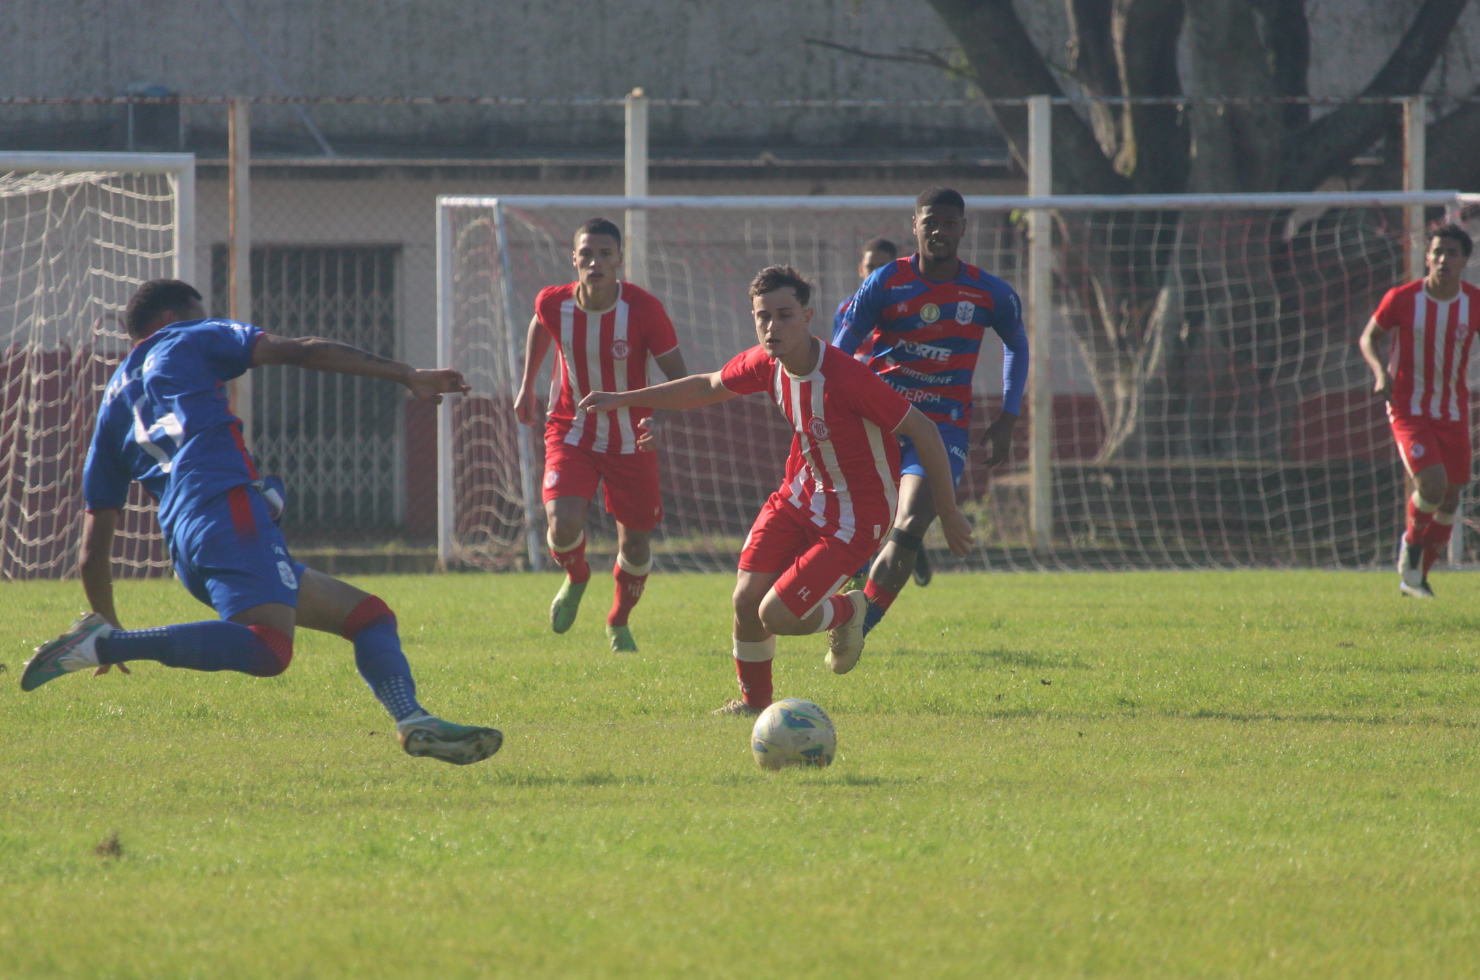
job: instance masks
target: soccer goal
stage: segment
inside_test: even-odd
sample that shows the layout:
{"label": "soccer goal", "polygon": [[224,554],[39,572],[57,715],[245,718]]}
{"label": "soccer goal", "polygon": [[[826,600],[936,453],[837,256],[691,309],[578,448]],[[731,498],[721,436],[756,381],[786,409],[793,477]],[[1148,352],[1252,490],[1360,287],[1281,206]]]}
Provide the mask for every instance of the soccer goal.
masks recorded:
{"label": "soccer goal", "polygon": [[[1037,318],[1033,357],[1050,359],[1051,396],[1031,400],[1051,416],[1044,456],[1029,472],[1029,417],[1019,420],[1013,460],[989,472],[975,450],[957,495],[978,530],[973,567],[1131,568],[1136,567],[1371,566],[1391,561],[1401,524],[1403,472],[1355,341],[1385,291],[1407,278],[1414,216],[1473,220],[1458,194],[1435,192],[1106,198],[970,198],[961,258],[1011,282],[1029,306],[1028,212],[1047,209],[1052,220],[1050,315]],[[474,394],[443,406],[440,430],[440,544],[443,560],[491,567],[540,566],[543,547],[542,434],[516,424],[512,411],[535,294],[545,285],[571,281],[572,230],[593,215],[629,220],[628,274],[666,303],[691,371],[712,371],[755,342],[746,289],[757,268],[782,261],[818,283],[816,333],[829,336],[834,308],[858,287],[859,246],[878,235],[910,252],[912,200],[889,198],[751,198],[445,197],[438,202],[439,325],[442,361],[465,371]],[[731,568],[753,516],[780,479],[791,433],[768,401],[743,399],[676,416],[666,425],[661,459],[665,517],[653,545],[663,568]],[[976,376],[974,432],[978,438],[1001,404],[1000,346],[989,333]],[[1032,524],[1035,475],[1049,488],[1050,541],[1036,540]],[[614,547],[615,527],[598,502],[587,529],[597,549]],[[936,536],[929,540],[941,565],[952,561]]]}
{"label": "soccer goal", "polygon": [[[120,316],[138,284],[161,276],[194,279],[195,166],[193,154],[0,153],[0,332],[4,333],[0,416],[0,578],[43,578],[70,575],[75,567],[83,513],[82,470],[98,407],[107,380],[130,347]],[[120,524],[114,555],[114,575],[135,576],[167,573],[169,566],[151,500],[136,484]]]}

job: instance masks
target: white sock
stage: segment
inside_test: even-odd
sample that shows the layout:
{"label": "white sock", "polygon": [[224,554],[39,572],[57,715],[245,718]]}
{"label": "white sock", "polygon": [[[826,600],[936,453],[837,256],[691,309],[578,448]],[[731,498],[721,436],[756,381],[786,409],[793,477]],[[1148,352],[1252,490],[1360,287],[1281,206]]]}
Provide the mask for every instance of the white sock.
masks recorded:
{"label": "white sock", "polygon": [[758,662],[774,660],[776,639],[773,635],[762,641],[744,641],[737,638],[733,639],[733,655],[736,660],[748,662]]}
{"label": "white sock", "polygon": [[1429,503],[1416,489],[1412,494],[1411,499],[1416,509],[1427,514],[1431,514],[1438,510],[1440,502]]}

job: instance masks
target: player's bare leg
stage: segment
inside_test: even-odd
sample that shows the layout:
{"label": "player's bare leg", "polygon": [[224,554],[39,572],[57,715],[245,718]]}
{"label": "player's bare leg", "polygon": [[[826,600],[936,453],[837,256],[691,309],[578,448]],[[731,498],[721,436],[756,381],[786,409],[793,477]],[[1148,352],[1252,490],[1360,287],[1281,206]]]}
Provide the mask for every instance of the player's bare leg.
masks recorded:
{"label": "player's bare leg", "polygon": [[1460,492],[1465,484],[1449,484],[1442,464],[1434,464],[1412,475],[1413,491],[1407,503],[1407,523],[1400,547],[1398,564],[1401,594],[1418,598],[1434,598],[1427,579],[1427,573],[1443,547],[1447,544],[1454,525]]}
{"label": "player's bare leg", "polygon": [[937,515],[932,493],[928,482],[921,476],[911,473],[901,477],[899,502],[893,527],[871,570],[863,592],[869,603],[863,627],[865,635],[876,626],[911,576],[922,548],[924,535]]}
{"label": "player's bare leg", "polygon": [[652,563],[650,544],[651,530],[638,530],[630,528],[618,522],[618,554],[613,572],[615,582],[613,605],[607,617],[607,634],[612,652],[637,652],[637,646],[628,625],[629,615],[642,596]]}
{"label": "player's bare leg", "polygon": [[546,502],[546,516],[549,529],[547,539],[553,559],[566,573],[566,579],[551,605],[551,622],[553,631],[558,634],[566,633],[574,623],[582,597],[590,578],[590,570],[585,557],[586,543],[584,528],[589,502],[586,498],[578,496],[559,496]]}

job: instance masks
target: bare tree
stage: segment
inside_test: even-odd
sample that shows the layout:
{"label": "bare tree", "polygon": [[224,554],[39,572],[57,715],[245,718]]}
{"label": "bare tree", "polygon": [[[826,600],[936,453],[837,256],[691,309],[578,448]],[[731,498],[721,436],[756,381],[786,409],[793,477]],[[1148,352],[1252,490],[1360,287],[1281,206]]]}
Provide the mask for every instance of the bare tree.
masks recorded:
{"label": "bare tree", "polygon": [[[1304,302],[1313,275],[1346,275],[1344,294],[1362,303],[1401,270],[1385,215],[1312,215],[1292,228],[1285,214],[1227,215],[1216,224],[1193,212],[1060,213],[1055,227],[1060,265],[1055,280],[1106,417],[1101,461],[1130,456],[1275,455],[1278,399],[1263,399],[1261,408],[1240,403],[1276,383],[1329,368],[1323,358],[1301,361],[1310,332],[1342,327],[1345,305]],[[1066,105],[1054,108],[1052,135],[1054,191],[1063,194],[1309,191],[1350,170],[1351,160],[1395,128],[1398,107],[1351,103],[1314,119],[1308,106],[1258,101],[1306,94],[1311,41],[1304,0],[1065,0],[1070,35],[1066,62],[1057,66],[1035,45],[1010,0],[929,0],[960,46],[960,58],[905,51],[892,56],[943,67],[968,80],[988,98],[1065,94],[1062,78],[1088,96],[1247,98],[1240,104],[1093,105],[1083,114]],[[1417,93],[1441,53],[1468,0],[1423,0],[1386,62],[1359,94],[1366,97]],[[1480,107],[1466,106],[1431,125],[1428,187],[1464,186],[1480,179],[1480,155],[1469,150],[1480,136]],[[1326,268],[1310,250],[1333,235],[1344,236],[1333,247],[1363,250],[1360,268],[1377,271],[1356,284],[1347,272]],[[1027,149],[1027,109],[1005,105],[991,111],[1015,158],[1023,162]],[[1191,52],[1184,88],[1176,48],[1184,34]],[[1249,230],[1231,242],[1227,230],[1231,221]]]}

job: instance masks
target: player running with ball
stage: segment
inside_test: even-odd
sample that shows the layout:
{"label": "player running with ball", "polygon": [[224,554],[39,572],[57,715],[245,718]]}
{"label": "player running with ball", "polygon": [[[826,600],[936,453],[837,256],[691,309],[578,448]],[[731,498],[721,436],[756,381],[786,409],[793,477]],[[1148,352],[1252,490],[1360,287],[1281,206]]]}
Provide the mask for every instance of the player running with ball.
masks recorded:
{"label": "player running with ball", "polygon": [[[1028,371],[1028,346],[1016,292],[1004,281],[958,259],[957,251],[966,228],[963,198],[954,189],[934,188],[919,194],[912,220],[919,253],[890,263],[870,274],[853,299],[833,337],[834,344],[851,355],[865,341],[871,342],[869,364],[887,383],[929,417],[950,454],[952,482],[949,495],[954,509],[954,488],[965,467],[972,406],[972,381],[985,330],[994,329],[1004,345],[1004,403],[998,417],[988,428],[981,442],[993,445],[985,464],[991,467],[1007,459]],[[863,631],[869,632],[881,620],[923,556],[923,538],[943,502],[942,487],[927,476],[916,442],[906,433],[900,433],[903,458],[899,508],[892,528],[863,589],[869,603]]]}
{"label": "player running with ball", "polygon": [[576,232],[572,261],[578,276],[577,282],[542,289],[536,300],[536,313],[529,326],[523,380],[515,404],[516,418],[525,425],[537,425],[536,375],[553,341],[557,350],[555,374],[545,431],[544,498],[551,555],[567,576],[550,608],[553,632],[566,633],[573,624],[591,573],[585,557],[584,519],[599,482],[604,484],[605,504],[619,526],[614,601],[607,619],[607,637],[614,652],[634,652],[638,649],[629,627],[629,615],[641,597],[651,566],[650,535],[662,517],[656,444],[657,421],[650,412],[628,408],[592,413],[577,407],[582,397],[593,390],[627,391],[646,387],[649,355],[670,380],[687,375],[672,323],[658,298],[616,276],[622,262],[621,231],[607,219],[587,220]]}
{"label": "player running with ball", "polygon": [[[1393,435],[1415,488],[1407,504],[1407,522],[1399,553],[1400,592],[1408,597],[1433,598],[1427,573],[1448,544],[1455,524],[1460,493],[1470,476],[1471,446],[1467,376],[1471,345],[1480,326],[1480,290],[1460,280],[1473,248],[1471,239],[1458,225],[1446,224],[1431,231],[1426,255],[1427,277],[1389,290],[1362,333],[1358,344],[1375,378],[1374,393],[1385,400]],[[1379,338],[1391,334],[1394,339],[1390,358],[1382,358],[1377,349]]]}
{"label": "player running with ball", "polygon": [[839,675],[852,669],[863,651],[863,592],[833,593],[874,552],[892,522],[900,473],[900,456],[893,433],[912,439],[923,470],[941,501],[940,515],[947,542],[955,554],[966,555],[973,541],[969,525],[954,503],[949,460],[935,425],[864,365],[812,335],[811,285],[791,267],[771,266],[759,272],[749,287],[758,345],[731,359],[722,370],[625,393],[592,392],[580,404],[591,412],[633,407],[680,409],[716,404],[741,395],[765,392],[776,402],[794,432],[783,485],[771,495],[754,523],[742,551],[734,599],[734,654],[742,699],[730,702],[714,713],[753,716],[771,704],[775,636],[829,632],[828,666]]}
{"label": "player running with ball", "polygon": [[[431,716],[417,702],[415,685],[399,639],[396,616],[381,599],[293,561],[276,522],[284,502],[277,481],[260,477],[243,441],[240,421],[230,413],[224,383],[264,364],[288,364],[325,372],[380,378],[403,384],[418,399],[440,404],[443,395],[469,390],[455,370],[420,370],[344,344],[319,338],[283,339],[246,323],[206,318],[199,293],[184,281],[159,279],[143,283],[128,304],[124,324],[135,345],[107,385],[84,472],[85,519],[79,572],[91,610],[59,638],[39,647],[21,677],[26,692],[69,672],[145,660],[201,671],[231,670],[265,678],[283,673],[291,661],[296,626],[342,635],[353,643],[357,670],[395,720],[399,740],[406,753],[461,764],[481,761],[499,750],[503,736],[494,729],[456,725]],[[159,503],[159,520],[179,579],[195,597],[214,608],[222,620],[123,631],[113,600],[110,559],[116,524],[133,480],[141,483]]]}

